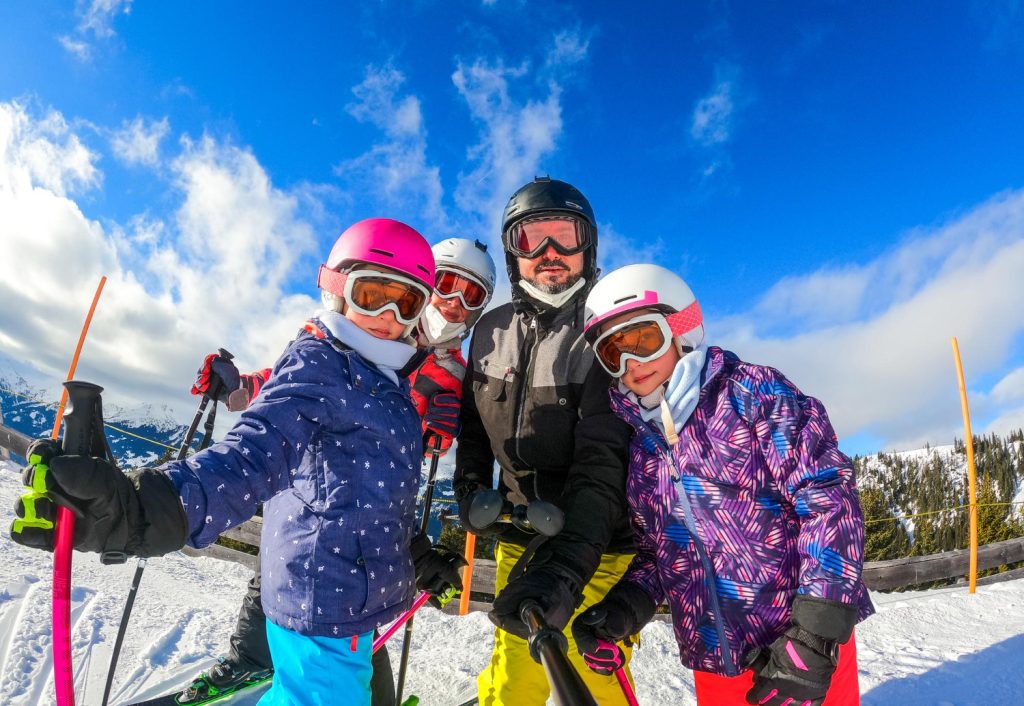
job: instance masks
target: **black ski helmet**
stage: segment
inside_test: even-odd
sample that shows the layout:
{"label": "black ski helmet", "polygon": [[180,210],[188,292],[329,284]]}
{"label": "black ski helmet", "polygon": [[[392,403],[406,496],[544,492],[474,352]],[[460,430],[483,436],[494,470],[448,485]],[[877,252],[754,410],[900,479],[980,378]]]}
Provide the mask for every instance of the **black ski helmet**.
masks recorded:
{"label": "black ski helmet", "polygon": [[524,218],[541,214],[563,212],[581,219],[588,231],[589,241],[585,254],[583,275],[591,286],[595,282],[597,274],[596,260],[597,228],[594,212],[587,198],[574,185],[545,176],[536,178],[517,190],[510,198],[504,210],[502,222],[502,243],[505,251],[508,274],[512,283],[516,284],[520,278],[517,258],[510,250],[508,239],[511,227]]}

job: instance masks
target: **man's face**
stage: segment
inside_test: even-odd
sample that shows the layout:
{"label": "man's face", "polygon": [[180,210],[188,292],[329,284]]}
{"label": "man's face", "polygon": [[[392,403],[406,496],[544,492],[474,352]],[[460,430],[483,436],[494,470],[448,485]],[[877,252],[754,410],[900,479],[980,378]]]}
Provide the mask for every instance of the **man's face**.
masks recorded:
{"label": "man's face", "polygon": [[521,278],[544,292],[551,294],[558,294],[570,288],[581,278],[584,264],[585,252],[577,253],[573,255],[562,255],[549,245],[544,252],[535,258],[517,258],[518,265]]}

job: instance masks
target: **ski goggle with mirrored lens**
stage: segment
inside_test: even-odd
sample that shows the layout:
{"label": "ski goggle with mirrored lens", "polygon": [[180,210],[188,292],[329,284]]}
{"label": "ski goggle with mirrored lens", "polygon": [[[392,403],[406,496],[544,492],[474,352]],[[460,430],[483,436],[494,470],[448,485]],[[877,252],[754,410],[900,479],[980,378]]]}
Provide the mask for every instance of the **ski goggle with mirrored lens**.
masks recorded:
{"label": "ski goggle with mirrored lens", "polygon": [[449,270],[442,270],[438,269],[434,289],[435,293],[443,299],[458,298],[465,309],[470,311],[482,308],[487,302],[489,295],[487,288],[481,283],[465,274]]}
{"label": "ski goggle with mirrored lens", "polygon": [[425,286],[401,275],[370,270],[355,270],[347,274],[344,289],[344,301],[358,313],[369,316],[375,316],[389,310],[393,312],[398,322],[408,326],[416,323],[429,297],[429,292]]}
{"label": "ski goggle with mirrored lens", "polygon": [[571,216],[552,216],[525,219],[511,226],[506,235],[507,248],[513,255],[523,258],[534,258],[540,255],[550,246],[563,255],[572,255],[585,251],[590,244],[589,230],[584,222]]}
{"label": "ski goggle with mirrored lens", "polygon": [[598,361],[609,374],[617,378],[625,374],[627,360],[632,359],[642,363],[659,357],[668,351],[672,344],[673,336],[668,323],[662,314],[647,314],[629,320],[613,327],[599,336],[593,345]]}

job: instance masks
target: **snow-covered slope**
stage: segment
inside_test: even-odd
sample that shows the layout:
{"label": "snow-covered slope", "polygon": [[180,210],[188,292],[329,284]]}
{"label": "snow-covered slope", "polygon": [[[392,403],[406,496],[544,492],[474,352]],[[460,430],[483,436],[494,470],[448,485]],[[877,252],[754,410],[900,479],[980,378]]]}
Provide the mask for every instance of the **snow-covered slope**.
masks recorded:
{"label": "snow-covered slope", "polygon": [[[1024,703],[1019,678],[1024,656],[1024,580],[1020,580],[980,588],[974,597],[961,588],[907,594],[873,595],[879,612],[857,629],[863,703],[870,706],[956,706]],[[149,562],[116,677],[113,705],[155,695],[187,682],[225,649],[248,575],[241,566],[209,559],[191,559],[178,554]],[[21,548],[6,537],[15,497],[21,492],[16,472],[0,463],[0,523],[4,528],[0,548],[0,703],[18,706],[53,704],[52,666],[49,657],[49,555]],[[429,705],[451,704],[473,686],[475,675],[484,665],[492,644],[492,626],[481,612],[457,619],[426,608],[416,622],[408,689]],[[134,566],[102,567],[93,555],[75,554],[73,634],[79,704],[99,703],[111,645]],[[633,665],[641,705],[694,704],[691,674],[679,665],[669,624],[656,622],[645,629]],[[259,695],[250,695],[231,704],[255,704]]]}

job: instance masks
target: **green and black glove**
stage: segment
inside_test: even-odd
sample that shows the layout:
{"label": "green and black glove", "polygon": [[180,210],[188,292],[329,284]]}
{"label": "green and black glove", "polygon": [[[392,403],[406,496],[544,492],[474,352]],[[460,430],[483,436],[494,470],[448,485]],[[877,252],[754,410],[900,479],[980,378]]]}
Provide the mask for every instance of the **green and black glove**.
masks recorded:
{"label": "green and black glove", "polygon": [[58,506],[66,507],[75,514],[74,549],[100,553],[114,561],[127,555],[143,557],[159,556],[184,547],[188,532],[187,522],[176,488],[163,473],[154,469],[145,469],[124,474],[105,460],[88,456],[63,456],[59,441],[37,440],[28,448],[29,465],[23,470],[23,480],[29,491],[18,499],[15,507],[16,517],[9,532],[14,541],[25,546],[50,551],[54,548],[54,526]]}

